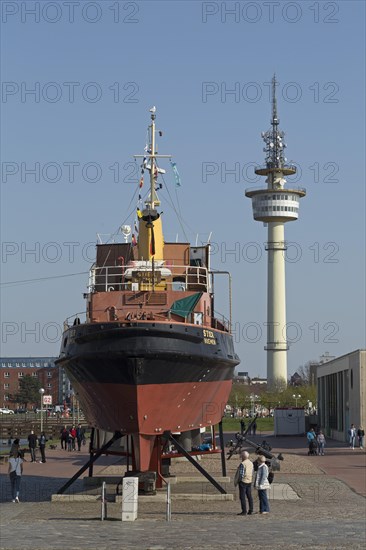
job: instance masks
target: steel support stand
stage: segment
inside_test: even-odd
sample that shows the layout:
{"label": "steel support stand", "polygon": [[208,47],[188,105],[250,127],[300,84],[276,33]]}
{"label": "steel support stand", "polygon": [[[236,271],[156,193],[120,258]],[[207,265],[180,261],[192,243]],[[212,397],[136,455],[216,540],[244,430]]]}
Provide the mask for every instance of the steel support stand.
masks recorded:
{"label": "steel support stand", "polygon": [[78,470],[78,472],[60,488],[57,494],[63,494],[80,476],[83,473],[108,449],[116,440],[120,439],[124,435],[120,432],[116,432],[113,436],[100,450],[96,452],[82,468]]}
{"label": "steel support stand", "polygon": [[224,443],[223,430],[222,419],[219,423],[219,436],[221,451],[221,456],[222,476],[225,477],[227,476],[226,468],[225,452]]}
{"label": "steel support stand", "polygon": [[[91,430],[90,442],[89,447],[89,453],[90,461],[91,461],[91,460],[93,456],[92,448],[94,440],[95,429],[94,426]],[[88,472],[89,477],[93,477],[93,463],[94,462],[90,462],[89,473]]]}
{"label": "steel support stand", "polygon": [[171,441],[181,454],[183,454],[191,463],[221,494],[227,494],[226,490],[197,462],[191,456],[180,444],[172,435],[170,432],[165,432],[163,435]]}

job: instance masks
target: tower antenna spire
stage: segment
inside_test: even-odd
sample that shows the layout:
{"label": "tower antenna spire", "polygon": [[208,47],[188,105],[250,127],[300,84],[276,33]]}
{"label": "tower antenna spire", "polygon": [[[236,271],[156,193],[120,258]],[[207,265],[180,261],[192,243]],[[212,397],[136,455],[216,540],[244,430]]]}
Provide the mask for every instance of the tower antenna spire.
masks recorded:
{"label": "tower antenna spire", "polygon": [[271,128],[265,132],[262,132],[262,137],[265,143],[264,153],[266,153],[265,164],[266,168],[260,172],[255,171],[261,175],[268,175],[268,182],[273,187],[282,187],[285,182],[284,175],[289,175],[296,172],[296,168],[292,166],[291,167],[286,165],[285,151],[286,145],[283,140],[285,135],[285,133],[279,129],[279,120],[277,110],[276,87],[278,83],[276,80],[276,76],[274,73],[272,80],[272,109]]}
{"label": "tower antenna spire", "polygon": [[279,124],[279,120],[277,116],[277,109],[276,88],[277,83],[276,79],[276,75],[274,73],[272,80],[272,124],[273,128]]}

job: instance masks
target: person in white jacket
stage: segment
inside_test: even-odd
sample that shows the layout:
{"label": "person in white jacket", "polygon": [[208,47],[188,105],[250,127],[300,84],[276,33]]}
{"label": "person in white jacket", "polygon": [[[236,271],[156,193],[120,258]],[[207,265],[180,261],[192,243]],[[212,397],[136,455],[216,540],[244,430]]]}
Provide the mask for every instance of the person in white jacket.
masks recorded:
{"label": "person in white jacket", "polygon": [[255,487],[258,491],[259,502],[260,510],[259,510],[261,514],[269,514],[270,510],[268,499],[267,492],[270,486],[268,479],[269,471],[268,467],[265,462],[266,462],[266,458],[264,456],[260,455],[257,460],[259,464],[256,476]]}
{"label": "person in white jacket", "polygon": [[11,455],[8,462],[9,463],[9,467],[8,471],[10,479],[11,484],[12,498],[12,502],[16,502],[19,503],[19,495],[21,478],[23,471],[23,460],[21,452],[17,452],[17,456]]}

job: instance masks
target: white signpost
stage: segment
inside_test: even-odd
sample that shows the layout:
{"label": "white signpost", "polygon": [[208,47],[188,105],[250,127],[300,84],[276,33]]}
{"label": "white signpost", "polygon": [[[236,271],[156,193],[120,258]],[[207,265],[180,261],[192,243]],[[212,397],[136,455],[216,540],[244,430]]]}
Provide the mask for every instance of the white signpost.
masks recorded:
{"label": "white signpost", "polygon": [[52,405],[52,395],[43,395],[43,405]]}

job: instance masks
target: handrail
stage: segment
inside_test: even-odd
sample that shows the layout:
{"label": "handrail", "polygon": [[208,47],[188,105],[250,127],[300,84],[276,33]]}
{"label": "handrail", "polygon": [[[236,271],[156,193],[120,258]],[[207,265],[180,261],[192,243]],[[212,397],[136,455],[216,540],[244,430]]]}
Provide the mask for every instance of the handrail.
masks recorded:
{"label": "handrail", "polygon": [[[143,310],[131,309],[128,313],[126,307],[122,308],[114,307],[114,311],[115,319],[106,318],[104,322],[113,322],[113,321],[122,323],[126,322],[147,321],[171,321],[170,314],[171,316],[170,310],[166,309],[158,311],[153,310],[149,310],[148,306]],[[197,327],[208,328],[213,328],[217,330],[222,330],[230,332],[230,321],[222,314],[215,311],[213,317],[204,316],[202,325],[197,325]],[[85,310],[84,312],[80,312],[66,318],[64,322],[64,330],[70,328],[79,326],[81,324],[85,324],[86,320],[81,322],[80,317],[84,316],[87,317],[87,313]],[[193,314],[196,312],[192,312],[186,319],[182,317],[181,324],[193,324]],[[94,309],[92,313],[104,313],[108,316],[109,307],[108,309]],[[123,318],[118,316],[118,312],[123,313]]]}
{"label": "handrail", "polygon": [[[166,285],[170,286],[181,283],[186,289],[191,285],[195,285],[203,289],[209,289],[209,285],[210,281],[207,267],[186,265],[177,265],[169,262],[157,261],[154,265],[150,262],[138,261],[140,262],[132,262],[126,265],[117,265],[97,266],[93,265],[90,269],[88,287],[89,292],[94,291],[107,291],[120,290],[126,290],[132,286],[132,276],[133,272],[145,274],[154,272],[156,277],[159,273]],[[97,282],[98,278],[102,278],[102,282]]]}
{"label": "handrail", "polygon": [[271,194],[279,194],[277,193],[284,194],[294,192],[302,192],[300,193],[306,192],[306,188],[296,186],[292,186],[288,188],[279,188],[277,189],[260,186],[254,186],[245,189],[245,193],[249,192],[253,192],[257,191],[260,192],[262,191],[263,193],[267,192]]}

